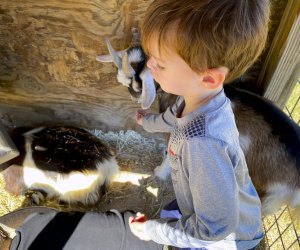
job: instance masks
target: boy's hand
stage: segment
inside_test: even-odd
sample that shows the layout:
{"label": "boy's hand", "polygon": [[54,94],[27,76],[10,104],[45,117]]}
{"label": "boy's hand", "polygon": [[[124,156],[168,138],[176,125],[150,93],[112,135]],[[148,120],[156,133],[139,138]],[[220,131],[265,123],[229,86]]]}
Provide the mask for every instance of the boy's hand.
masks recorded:
{"label": "boy's hand", "polygon": [[135,117],[137,123],[142,126],[143,124],[143,119],[146,114],[146,111],[142,109],[138,109],[136,112]]}
{"label": "boy's hand", "polygon": [[129,219],[129,225],[132,232],[135,236],[142,240],[147,241],[151,240],[151,239],[146,233],[146,224],[147,218],[145,215],[138,212],[136,217],[130,216]]}

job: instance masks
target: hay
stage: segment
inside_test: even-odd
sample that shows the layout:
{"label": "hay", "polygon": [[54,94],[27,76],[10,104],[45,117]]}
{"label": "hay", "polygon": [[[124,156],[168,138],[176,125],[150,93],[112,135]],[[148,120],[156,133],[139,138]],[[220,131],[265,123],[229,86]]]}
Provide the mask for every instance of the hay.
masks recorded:
{"label": "hay", "polygon": [[166,145],[166,141],[162,138],[159,142],[157,139],[144,137],[135,131],[131,130],[124,131],[122,130],[118,132],[111,132],[105,133],[100,130],[91,130],[90,132],[102,140],[106,142],[116,151],[117,157],[122,157],[122,158],[126,157],[130,159],[138,159],[142,157],[146,157],[145,160],[149,160],[153,161],[161,160],[161,153],[165,149]]}

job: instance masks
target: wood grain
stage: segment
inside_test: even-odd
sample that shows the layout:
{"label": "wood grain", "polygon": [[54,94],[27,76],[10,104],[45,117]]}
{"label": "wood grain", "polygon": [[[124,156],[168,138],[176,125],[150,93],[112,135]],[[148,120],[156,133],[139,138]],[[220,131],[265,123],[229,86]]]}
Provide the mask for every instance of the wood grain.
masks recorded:
{"label": "wood grain", "polygon": [[86,0],[68,1],[53,0],[49,1],[14,1],[2,0],[0,6],[0,111],[2,119],[15,125],[51,123],[70,124],[92,128],[127,129],[135,129],[136,127],[133,117],[134,110],[140,106],[132,102],[126,88],[119,85],[116,80],[116,69],[112,63],[102,64],[94,60],[97,55],[108,53],[103,37],[108,36],[116,49],[123,49],[129,46],[131,39],[131,27],[138,27],[143,13],[151,1],[124,0],[90,1]]}
{"label": "wood grain", "polygon": [[285,10],[276,34],[272,43],[267,57],[264,63],[258,82],[263,83],[264,89],[264,96],[276,103],[279,107],[283,108],[291,93],[300,75],[300,42],[299,38],[300,30],[300,2],[297,0],[289,0]]}

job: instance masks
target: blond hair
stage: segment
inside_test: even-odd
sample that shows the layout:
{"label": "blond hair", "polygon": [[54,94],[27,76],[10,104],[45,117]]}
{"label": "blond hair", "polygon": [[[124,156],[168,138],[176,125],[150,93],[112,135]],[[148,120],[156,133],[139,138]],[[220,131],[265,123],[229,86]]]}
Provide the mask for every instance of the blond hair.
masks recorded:
{"label": "blond hair", "polygon": [[268,25],[270,8],[268,0],[160,0],[155,0],[149,7],[145,14],[141,29],[142,37],[142,45],[147,55],[149,51],[149,42],[154,33],[158,35],[158,42],[159,48],[168,47],[172,47],[185,62],[196,72],[204,71],[207,69],[222,66],[229,68],[229,72],[225,81],[229,82],[240,76],[251,66],[261,53],[265,45],[268,29]]}

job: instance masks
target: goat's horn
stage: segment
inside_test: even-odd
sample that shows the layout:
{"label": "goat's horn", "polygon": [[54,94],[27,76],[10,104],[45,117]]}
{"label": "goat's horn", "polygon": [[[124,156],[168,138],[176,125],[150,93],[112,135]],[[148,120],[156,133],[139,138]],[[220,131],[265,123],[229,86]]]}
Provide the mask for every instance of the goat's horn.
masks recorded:
{"label": "goat's horn", "polygon": [[134,27],[131,28],[132,38],[131,43],[131,47],[138,46],[142,45],[141,44],[140,35],[139,29]]}
{"label": "goat's horn", "polygon": [[133,77],[135,73],[134,69],[132,67],[129,62],[128,55],[128,53],[124,53],[123,57],[122,58],[122,69],[126,76],[129,77]]}
{"label": "goat's horn", "polygon": [[105,41],[108,48],[109,52],[111,55],[113,59],[113,61],[119,70],[123,69],[122,68],[122,61],[118,54],[117,53],[112,46],[108,38],[106,37],[105,36]]}

